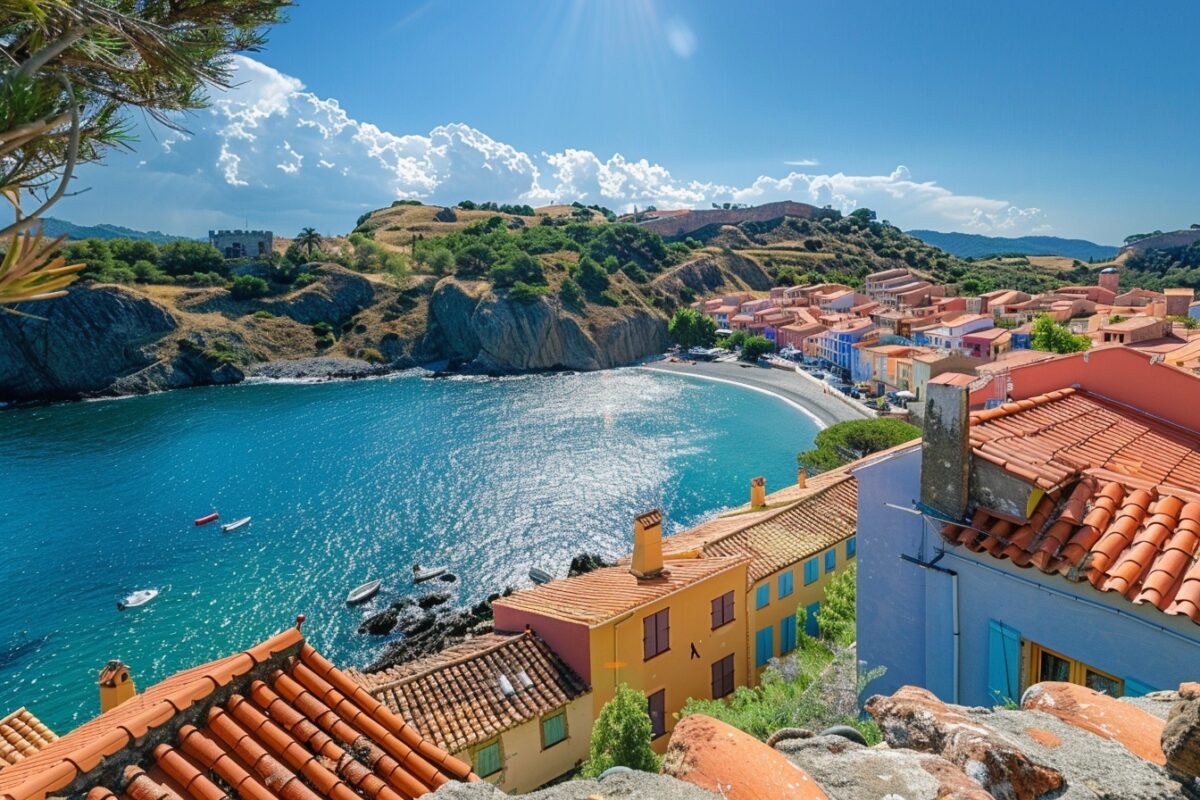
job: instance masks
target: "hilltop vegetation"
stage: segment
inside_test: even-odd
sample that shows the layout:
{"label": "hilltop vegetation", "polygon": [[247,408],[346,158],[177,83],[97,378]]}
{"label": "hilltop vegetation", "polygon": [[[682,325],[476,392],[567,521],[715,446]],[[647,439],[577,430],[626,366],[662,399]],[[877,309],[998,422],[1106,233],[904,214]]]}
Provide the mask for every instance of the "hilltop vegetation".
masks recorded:
{"label": "hilltop vegetation", "polygon": [[909,230],[908,234],[958,257],[985,258],[1004,255],[1045,256],[1058,256],[1085,261],[1107,261],[1116,256],[1118,248],[1097,244],[1083,239],[1071,239],[1049,236],[1001,237],[954,232],[940,232],[929,230]]}

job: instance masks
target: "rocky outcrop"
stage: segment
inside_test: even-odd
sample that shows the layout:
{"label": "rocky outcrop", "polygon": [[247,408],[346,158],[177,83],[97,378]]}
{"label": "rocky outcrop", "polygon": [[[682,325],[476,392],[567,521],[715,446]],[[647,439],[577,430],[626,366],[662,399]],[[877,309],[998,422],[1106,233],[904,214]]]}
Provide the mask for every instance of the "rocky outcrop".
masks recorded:
{"label": "rocky outcrop", "polygon": [[890,697],[874,696],[867,702],[866,709],[879,725],[889,746],[939,755],[957,766],[989,792],[1018,800],[1033,800],[1063,785],[1062,773],[1034,762],[1011,741],[978,724],[959,710],[943,703],[928,690],[906,685]]}
{"label": "rocky outcrop", "polygon": [[285,316],[304,324],[314,324],[318,322],[334,322],[347,319],[373,301],[375,293],[372,283],[360,275],[336,266],[326,265],[322,267],[323,276],[320,280],[282,299],[263,303],[263,307],[275,314]]}
{"label": "rocky outcrop", "polygon": [[175,317],[165,308],[139,293],[118,286],[102,286],[94,288],[75,287],[64,299],[19,305],[19,310],[39,318],[0,313],[0,402],[66,399],[110,393],[116,383],[149,368],[158,361],[156,345],[179,326]]}
{"label": "rocky outcrop", "polygon": [[663,773],[711,791],[717,792],[729,800],[828,800],[828,796],[807,773],[778,751],[766,747],[749,735],[725,723],[703,715],[692,715],[683,718],[675,727],[662,766]]}
{"label": "rocky outcrop", "polygon": [[[643,772],[632,771],[612,775],[601,780],[583,780],[571,781],[519,796],[525,800],[721,800],[722,795],[667,776]],[[427,797],[437,800],[500,800],[509,796],[485,781],[473,783],[447,783]]]}
{"label": "rocky outcrop", "polygon": [[1200,698],[1182,699],[1172,710],[1163,731],[1160,745],[1170,772],[1189,784],[1197,795],[1200,795]]}
{"label": "rocky outcrop", "polygon": [[685,286],[698,296],[705,296],[729,287],[731,277],[745,285],[733,288],[766,291],[774,284],[772,278],[755,262],[729,251],[718,261],[715,257],[707,256],[683,264],[656,278],[651,284],[655,288],[677,296]]}
{"label": "rocky outcrop", "polygon": [[432,345],[465,371],[484,373],[505,373],[560,369],[593,370],[622,365],[664,350],[668,346],[665,318],[641,307],[606,308],[604,316],[588,320],[566,312],[556,298],[548,295],[527,303],[509,300],[493,291],[485,282],[465,282],[447,277],[438,283],[430,300],[429,336]]}
{"label": "rocky outcrop", "polygon": [[1160,765],[1167,763],[1160,743],[1163,733],[1163,722],[1147,712],[1111,697],[1100,695],[1086,687],[1064,682],[1043,682],[1030,687],[1022,697],[1022,707],[1028,710],[1038,710],[1056,717],[1067,723],[1120,743],[1132,752],[1144,759]]}

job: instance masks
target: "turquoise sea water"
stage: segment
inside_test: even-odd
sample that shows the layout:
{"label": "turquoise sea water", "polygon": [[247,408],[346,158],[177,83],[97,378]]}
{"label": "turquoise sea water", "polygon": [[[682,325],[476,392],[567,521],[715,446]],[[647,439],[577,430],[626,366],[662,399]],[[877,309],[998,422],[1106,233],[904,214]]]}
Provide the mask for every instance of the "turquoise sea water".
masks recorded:
{"label": "turquoise sea water", "polygon": [[[95,675],[109,658],[122,658],[142,687],[176,670],[250,646],[306,613],[305,633],[339,665],[363,665],[382,641],[354,633],[363,614],[407,591],[411,563],[451,566],[460,576],[459,602],[473,602],[506,585],[526,585],[531,564],[563,576],[571,556],[586,549],[614,557],[629,550],[633,515],[661,505],[670,531],[698,522],[724,507],[746,502],[750,477],[764,473],[770,489],[794,480],[794,453],[809,445],[817,429],[807,417],[775,398],[718,383],[631,369],[598,373],[491,380],[430,380],[411,375],[380,380],[317,384],[257,384],[0,413],[0,581],[9,607],[0,618],[0,714],[25,704],[60,733],[98,713]],[[386,578],[382,594],[366,608],[350,609],[343,602],[349,588],[373,577]],[[215,524],[196,529],[191,520],[216,508],[224,521],[253,514],[253,525],[225,535]],[[162,595],[144,608],[118,612],[114,603],[134,589],[162,587]]]}

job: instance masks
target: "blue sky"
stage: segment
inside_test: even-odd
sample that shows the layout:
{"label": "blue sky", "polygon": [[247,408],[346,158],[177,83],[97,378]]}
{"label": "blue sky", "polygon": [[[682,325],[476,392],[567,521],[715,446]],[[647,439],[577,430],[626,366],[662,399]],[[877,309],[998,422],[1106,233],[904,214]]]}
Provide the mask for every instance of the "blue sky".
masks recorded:
{"label": "blue sky", "polygon": [[900,226],[1011,235],[1043,233],[1114,243],[1135,231],[1183,227],[1200,220],[1200,60],[1194,57],[1200,2],[1157,2],[1151,15],[1135,4],[1112,2],[774,2],[655,2],[651,0],[526,0],[522,2],[306,0],[261,51],[238,61],[238,88],[213,95],[214,107],[184,120],[192,136],[143,128],[137,149],[81,171],[77,188],[91,189],[58,205],[54,214],[81,223],[107,222],[194,236],[212,227],[265,226],[290,236],[303,225],[345,233],[359,214],[405,196],[446,203],[466,199],[541,203],[579,199],[622,209],[634,204],[672,207],[792,199],[850,209],[865,204]]}

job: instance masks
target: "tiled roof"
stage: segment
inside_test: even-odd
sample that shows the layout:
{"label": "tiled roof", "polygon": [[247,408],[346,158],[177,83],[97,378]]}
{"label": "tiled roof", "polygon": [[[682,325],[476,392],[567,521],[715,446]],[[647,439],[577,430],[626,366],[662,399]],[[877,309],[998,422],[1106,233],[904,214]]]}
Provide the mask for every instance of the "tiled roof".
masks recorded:
{"label": "tiled roof", "polygon": [[941,533],[946,540],[998,558],[1009,558],[1019,567],[1035,566],[1048,574],[1059,574],[1076,581],[1086,581],[1101,591],[1114,591],[1136,604],[1148,604],[1169,615],[1183,615],[1200,625],[1200,502],[1140,489],[1130,490],[1115,481],[1103,483],[1085,477],[1068,493],[1044,496],[1027,522],[1014,521],[983,508],[977,509],[969,526],[945,525]]}
{"label": "tiled roof", "polygon": [[[531,634],[489,634],[475,637],[432,656],[380,672],[351,675],[396,714],[410,721],[425,737],[449,752],[459,752],[523,723],[560,708],[590,691],[584,681],[539,638]],[[512,694],[506,694],[499,677],[506,676]],[[528,676],[528,687],[520,676]]]}
{"label": "tiled roof", "polygon": [[624,613],[659,600],[687,586],[734,568],[746,561],[744,557],[731,558],[694,558],[666,560],[661,576],[642,580],[634,577],[625,565],[603,568],[575,577],[557,580],[501,598],[494,605],[530,612],[565,620],[593,625],[598,624]]}
{"label": "tiled roof", "polygon": [[46,725],[25,708],[21,708],[0,719],[0,769],[23,760],[34,754],[58,738]]}
{"label": "tiled roof", "polygon": [[1027,520],[979,507],[968,525],[946,524],[941,534],[949,542],[1073,580],[1086,581],[1099,590],[1116,592],[1136,604],[1148,604],[1169,615],[1183,615],[1200,625],[1200,435],[1079,391],[1065,389],[971,415],[970,441],[974,454],[1046,490]]}
{"label": "tiled roof", "polygon": [[960,386],[968,386],[976,381],[977,377],[965,373],[949,372],[944,372],[932,378],[927,382],[930,384],[944,384]]}
{"label": "tiled roof", "polygon": [[1104,480],[1115,480],[1133,488],[1154,488],[1158,491],[1168,491],[1170,487],[1190,493],[1200,492],[1200,435],[1169,424],[1072,388],[1068,388],[971,414],[970,442],[975,454],[1049,491],[1064,487],[1086,472]]}
{"label": "tiled roof", "polygon": [[718,519],[664,539],[663,550],[672,553],[699,550],[706,556],[750,556],[747,577],[748,586],[785,567],[815,555],[855,534],[857,521],[857,484],[852,475],[843,469],[812,478],[804,490],[797,488],[795,500],[783,508],[765,512],[756,512]]}
{"label": "tiled roof", "polygon": [[0,799],[42,800],[48,796],[87,796],[89,800],[120,797],[130,800],[220,800],[232,793],[255,800],[407,800],[425,795],[450,779],[473,780],[469,766],[432,744],[309,646],[297,628],[292,628],[251,649],[171,676],[108,712],[84,724],[23,761],[0,770]]}

